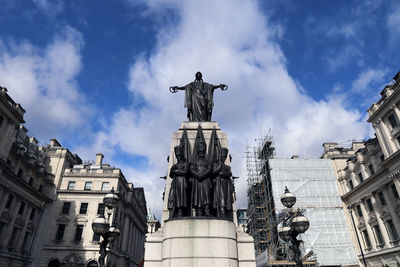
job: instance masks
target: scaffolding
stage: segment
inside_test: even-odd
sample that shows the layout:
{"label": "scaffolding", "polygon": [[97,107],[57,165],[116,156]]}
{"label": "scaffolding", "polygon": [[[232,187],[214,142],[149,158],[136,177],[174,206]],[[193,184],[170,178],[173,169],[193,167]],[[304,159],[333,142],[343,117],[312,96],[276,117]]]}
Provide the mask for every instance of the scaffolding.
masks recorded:
{"label": "scaffolding", "polygon": [[[342,204],[338,190],[332,164],[329,159],[300,159],[296,156],[289,159],[276,159],[275,154],[274,141],[269,131],[262,139],[256,139],[256,147],[246,146],[246,165],[248,173],[248,207],[247,211],[248,219],[247,226],[248,232],[254,239],[255,251],[257,259],[257,266],[276,266],[277,262],[291,265],[289,260],[291,251],[287,244],[279,238],[277,229],[280,221],[277,217],[285,208],[280,201],[280,196],[284,191],[286,185],[290,190],[297,197],[296,208],[306,211],[306,215],[310,222],[310,229],[299,237],[303,242],[301,248],[304,262],[317,267],[319,263],[323,266],[341,265],[346,266],[356,266],[357,258],[350,239],[350,234],[347,227]],[[267,265],[262,265],[261,262],[267,262]]]}
{"label": "scaffolding", "polygon": [[254,238],[256,257],[268,249],[268,255],[274,255],[274,253],[278,240],[277,230],[275,222],[275,217],[276,217],[272,191],[272,187],[271,180],[269,176],[269,160],[275,157],[275,151],[273,145],[273,139],[269,132],[261,139],[256,139],[257,145],[256,147],[246,146],[246,165],[248,173],[248,189],[247,193],[248,201],[248,219],[247,226],[249,234]]}

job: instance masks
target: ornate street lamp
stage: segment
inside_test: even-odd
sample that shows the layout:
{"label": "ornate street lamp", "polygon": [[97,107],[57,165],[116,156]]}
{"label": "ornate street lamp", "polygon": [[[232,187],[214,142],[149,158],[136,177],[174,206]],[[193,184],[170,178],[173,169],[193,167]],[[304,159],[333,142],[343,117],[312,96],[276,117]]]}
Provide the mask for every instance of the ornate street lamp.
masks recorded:
{"label": "ornate street lamp", "polygon": [[283,241],[288,242],[291,240],[291,227],[289,226],[284,226],[280,228],[278,232],[280,237]]}
{"label": "ornate street lamp", "polygon": [[284,206],[288,208],[291,208],[296,202],[296,198],[294,194],[290,192],[289,191],[287,187],[285,187],[285,191],[284,194],[281,195],[281,201]]}
{"label": "ornate street lamp", "polygon": [[113,187],[111,192],[105,195],[103,199],[103,203],[108,209],[108,218],[105,218],[104,213],[100,214],[93,220],[92,224],[92,228],[94,232],[102,236],[104,240],[100,244],[100,250],[99,263],[100,267],[105,267],[105,258],[107,254],[107,246],[109,242],[113,242],[120,234],[120,231],[114,223],[110,228],[110,217],[112,213],[112,209],[113,209],[117,206],[119,201],[119,197],[115,193]]}
{"label": "ornate street lamp", "polygon": [[291,243],[291,249],[293,253],[296,266],[303,266],[300,249],[300,245],[302,241],[297,239],[298,235],[305,232],[309,227],[310,224],[308,219],[303,215],[304,211],[298,210],[293,210],[292,208],[296,202],[296,196],[292,193],[285,186],[285,192],[281,196],[281,200],[282,204],[287,208],[277,215],[280,219],[280,222],[283,222],[283,226],[278,231],[279,236],[283,241]]}
{"label": "ornate street lamp", "polygon": [[301,215],[294,217],[291,221],[291,225],[293,229],[294,230],[299,233],[303,233],[308,229],[310,224],[308,219],[304,216],[302,215]]}

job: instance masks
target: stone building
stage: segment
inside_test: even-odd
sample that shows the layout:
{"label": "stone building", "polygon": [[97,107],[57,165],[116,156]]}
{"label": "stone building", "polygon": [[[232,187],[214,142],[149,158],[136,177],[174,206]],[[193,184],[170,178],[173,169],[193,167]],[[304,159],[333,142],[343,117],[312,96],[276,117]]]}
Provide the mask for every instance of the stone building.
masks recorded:
{"label": "stone building", "polygon": [[[103,198],[113,187],[120,199],[117,207],[112,212],[110,221],[116,224],[121,232],[121,236],[111,243],[106,260],[107,266],[123,266],[129,267],[138,266],[144,255],[144,245],[147,228],[146,216],[147,214],[146,203],[143,188],[135,188],[132,184],[127,182],[120,169],[103,163],[103,157],[101,153],[97,154],[95,162],[86,164],[76,164],[68,166],[74,159],[72,154],[55,140],[51,142],[52,153],[47,154],[50,166],[56,174],[57,198],[52,208],[51,220],[48,224],[48,232],[47,237],[43,244],[41,255],[37,266],[44,267],[69,266],[98,266],[97,260],[99,256],[99,244],[101,237],[93,232],[91,224],[97,215],[108,212],[103,203]],[[64,162],[59,162],[61,157],[65,157]]]}
{"label": "stone building", "polygon": [[161,226],[161,224],[160,222],[151,211],[151,208],[148,208],[147,211],[147,218],[146,216],[147,222],[147,231],[150,235],[151,234],[158,231],[158,230]]}
{"label": "stone building", "polygon": [[48,208],[54,197],[54,176],[46,170],[45,159],[46,148],[38,145],[38,141],[33,137],[28,136],[27,130],[21,125],[25,122],[23,118],[25,111],[20,105],[15,103],[7,93],[7,89],[1,86],[0,91],[0,266],[18,267],[29,266],[37,253],[43,234],[43,225],[47,219]]}
{"label": "stone building", "polygon": [[[336,173],[338,186],[345,206],[351,209],[345,209],[348,224],[352,232],[352,239],[361,263],[363,253],[368,266],[400,266],[400,185],[400,113],[399,109],[400,101],[400,71],[394,78],[392,82],[383,89],[379,101],[371,106],[368,111],[369,117],[368,122],[372,123],[376,137],[363,142],[353,142],[351,147],[345,148],[335,143],[323,143],[324,151],[322,158],[330,158]],[[357,234],[360,240],[361,250],[357,240]],[[351,216],[353,216],[355,223],[354,228]]]}

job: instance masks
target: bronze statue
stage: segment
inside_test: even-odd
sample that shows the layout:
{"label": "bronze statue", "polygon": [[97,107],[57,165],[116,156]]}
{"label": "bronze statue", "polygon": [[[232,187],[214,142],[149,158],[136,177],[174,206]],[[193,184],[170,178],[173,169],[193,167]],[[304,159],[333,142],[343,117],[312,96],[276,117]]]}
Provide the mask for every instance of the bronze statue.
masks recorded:
{"label": "bronze statue", "polygon": [[190,83],[183,87],[175,86],[170,86],[170,92],[175,93],[179,90],[185,90],[185,106],[188,110],[187,111],[187,116],[190,121],[211,121],[211,118],[213,106],[213,94],[215,89],[220,88],[223,90],[227,90],[228,86],[224,84],[217,85],[213,85],[208,83],[203,82],[202,76],[202,72],[197,72],[195,76],[195,81]]}
{"label": "bronze statue", "polygon": [[206,146],[205,142],[198,142],[195,146],[196,159],[192,161],[190,165],[190,169],[191,193],[191,205],[196,211],[196,216],[210,216],[211,198],[211,191],[212,187],[210,177],[212,173],[212,166],[206,158]]}
{"label": "bronze statue", "polygon": [[176,146],[174,149],[175,154],[177,159],[177,163],[172,166],[170,172],[170,177],[173,179],[171,184],[171,188],[169,194],[168,203],[168,207],[170,214],[169,218],[177,217],[181,217],[185,215],[184,213],[188,210],[188,184],[189,164],[186,160],[184,156],[184,149],[180,146]]}
{"label": "bronze statue", "polygon": [[231,167],[225,164],[228,154],[228,148],[221,148],[221,160],[214,165],[213,172],[214,176],[213,181],[213,208],[216,212],[218,218],[227,218],[227,210],[228,212],[232,211],[233,197],[233,185],[231,179],[232,176]]}

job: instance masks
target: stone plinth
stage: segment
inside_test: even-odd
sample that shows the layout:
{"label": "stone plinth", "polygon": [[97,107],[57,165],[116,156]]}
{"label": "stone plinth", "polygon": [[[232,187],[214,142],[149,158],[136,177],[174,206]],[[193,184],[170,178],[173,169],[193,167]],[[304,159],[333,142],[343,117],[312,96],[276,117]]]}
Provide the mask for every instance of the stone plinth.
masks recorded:
{"label": "stone plinth", "polygon": [[158,232],[148,235],[145,251],[145,267],[184,267],[197,266],[218,267],[222,266],[239,267],[255,267],[254,248],[253,239],[245,233],[232,222],[228,220],[213,218],[185,218],[183,219],[175,219],[166,221],[163,226]]}

